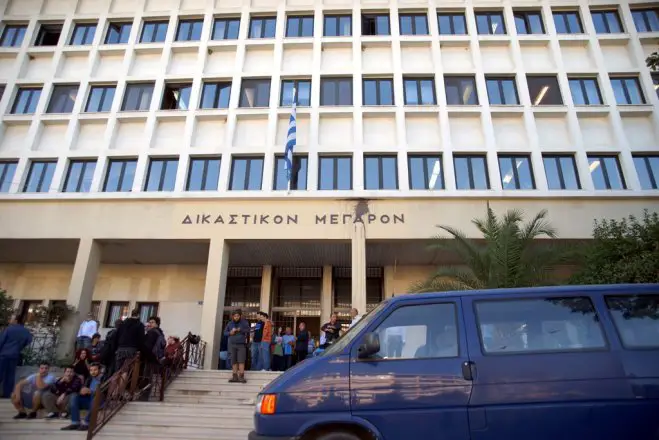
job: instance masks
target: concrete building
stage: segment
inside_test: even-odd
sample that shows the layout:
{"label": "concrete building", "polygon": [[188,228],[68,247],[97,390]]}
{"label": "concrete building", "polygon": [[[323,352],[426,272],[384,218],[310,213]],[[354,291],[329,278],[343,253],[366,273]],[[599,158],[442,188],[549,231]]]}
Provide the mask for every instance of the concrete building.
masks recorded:
{"label": "concrete building", "polygon": [[[532,214],[545,207],[563,239],[589,239],[594,218],[618,218],[659,206],[659,77],[646,68],[644,58],[659,47],[659,19],[656,3],[631,1],[467,0],[1,0],[0,5],[0,287],[7,289],[27,316],[34,305],[65,300],[84,314],[91,309],[105,329],[135,306],[145,317],[157,312],[168,334],[200,333],[209,344],[208,368],[215,362],[223,317],[232,308],[269,311],[279,325],[305,320],[314,333],[333,310],[368,309],[383,298],[402,292],[443,264],[454,264],[450,256],[425,252],[426,240],[437,233],[436,224],[453,225],[476,237],[470,219],[484,215],[486,202],[499,212],[516,207]],[[297,89],[297,139],[292,186],[288,192],[283,160],[293,88]]]}

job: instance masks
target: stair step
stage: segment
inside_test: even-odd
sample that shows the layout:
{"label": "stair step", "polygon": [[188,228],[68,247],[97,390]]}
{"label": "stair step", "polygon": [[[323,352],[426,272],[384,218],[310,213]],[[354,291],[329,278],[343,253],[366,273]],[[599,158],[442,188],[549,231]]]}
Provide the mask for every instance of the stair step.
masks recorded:
{"label": "stair step", "polygon": [[[227,371],[222,371],[212,370],[202,371],[198,370],[193,372],[182,372],[179,376],[179,378],[197,378],[220,379],[224,378],[227,380],[232,377],[232,373]],[[245,376],[247,380],[253,379],[256,380],[260,380],[271,381],[280,375],[280,372],[245,372]]]}
{"label": "stair step", "polygon": [[263,389],[266,384],[258,384],[250,382],[246,384],[235,384],[213,383],[184,383],[175,381],[168,386],[166,390],[191,390],[210,391],[208,390],[217,391],[233,391],[257,394]]}
{"label": "stair step", "polygon": [[253,412],[248,412],[243,416],[239,417],[235,416],[222,418],[218,416],[214,417],[175,417],[177,416],[166,418],[162,414],[150,415],[135,413],[131,414],[123,413],[118,414],[112,419],[111,424],[116,427],[120,425],[129,426],[156,426],[160,429],[171,428],[186,428],[191,431],[200,428],[235,429],[251,429],[253,425]]}
{"label": "stair step", "polygon": [[239,400],[233,399],[228,399],[230,402],[226,402],[227,399],[218,396],[202,396],[180,395],[166,395],[165,400],[169,402],[195,404],[212,404],[225,402],[231,405],[252,406],[256,403],[256,398],[247,398]]}
{"label": "stair step", "polygon": [[256,392],[246,392],[234,390],[227,391],[207,390],[189,390],[177,389],[173,390],[167,389],[166,394],[167,398],[175,396],[197,396],[201,397],[205,396],[233,400],[231,399],[241,400],[255,398],[257,394]]}
{"label": "stair step", "polygon": [[241,405],[230,403],[218,402],[205,404],[203,407],[197,405],[186,403],[171,402],[167,400],[163,402],[133,402],[129,403],[130,407],[135,406],[136,410],[148,412],[149,411],[168,411],[172,410],[179,411],[186,411],[188,410],[197,412],[205,410],[219,411],[221,410],[224,414],[224,411],[243,411],[246,407],[248,408],[252,405]]}
{"label": "stair step", "polygon": [[252,426],[241,428],[196,427],[191,428],[186,426],[170,426],[139,424],[122,425],[111,422],[100,431],[105,435],[130,435],[130,438],[135,438],[136,435],[147,435],[154,438],[182,438],[186,439],[195,438],[192,436],[205,436],[217,438],[220,433],[227,438],[236,439],[246,439],[249,432],[253,429]]}
{"label": "stair step", "polygon": [[44,436],[55,439],[65,439],[69,440],[86,439],[87,432],[65,431],[51,429],[50,430],[41,432],[33,430],[14,430],[8,429],[3,426],[0,426],[0,438],[10,440],[14,439],[27,440],[44,440]]}
{"label": "stair step", "polygon": [[[183,438],[187,440],[246,440],[250,431],[231,431],[227,433],[223,430],[216,430],[212,433],[201,433],[189,432],[183,437],[177,434],[171,435],[164,433],[156,435],[145,433],[135,433],[131,434],[129,439],[124,435],[107,433],[104,428],[94,438],[94,440],[152,440],[173,439],[179,440]],[[43,437],[21,437],[21,440],[43,440]]]}

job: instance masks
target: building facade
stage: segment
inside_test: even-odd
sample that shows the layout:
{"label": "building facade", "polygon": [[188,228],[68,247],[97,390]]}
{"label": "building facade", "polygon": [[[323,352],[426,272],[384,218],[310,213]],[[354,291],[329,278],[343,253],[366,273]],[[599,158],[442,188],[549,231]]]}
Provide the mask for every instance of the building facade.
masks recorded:
{"label": "building facade", "polygon": [[[457,264],[453,256],[426,251],[427,240],[438,233],[437,224],[450,225],[478,238],[472,219],[483,215],[488,202],[498,213],[513,207],[532,214],[546,208],[562,240],[588,240],[595,218],[619,218],[659,206],[659,77],[645,66],[645,58],[659,47],[659,11],[653,2],[524,0],[1,0],[0,5],[0,281],[27,318],[33,305],[65,300],[83,315],[92,309],[105,331],[136,306],[145,318],[158,313],[168,334],[200,333],[209,344],[208,367],[215,365],[222,323],[230,309],[268,310],[279,326],[305,320],[313,334],[332,311],[367,310],[386,297],[403,292],[444,264]],[[297,141],[289,186],[283,158],[293,99],[297,106]]]}

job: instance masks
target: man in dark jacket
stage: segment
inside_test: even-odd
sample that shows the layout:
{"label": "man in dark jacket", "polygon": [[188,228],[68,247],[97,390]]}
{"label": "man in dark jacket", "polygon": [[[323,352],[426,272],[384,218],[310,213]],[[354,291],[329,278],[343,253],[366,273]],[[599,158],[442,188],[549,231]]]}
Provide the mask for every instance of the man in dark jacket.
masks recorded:
{"label": "man in dark jacket", "polygon": [[114,324],[114,328],[107,334],[100,353],[100,363],[105,366],[104,376],[108,378],[114,374],[115,370],[115,354],[117,350],[117,330],[123,322],[121,319],[117,319]]}
{"label": "man in dark jacket", "polygon": [[117,330],[116,337],[116,341],[117,349],[115,355],[115,372],[121,369],[125,361],[134,357],[136,353],[144,347],[145,332],[145,328],[139,318],[139,309],[134,309],[131,313],[130,317],[124,320]]}
{"label": "man in dark jacket", "polygon": [[249,323],[242,316],[242,312],[240,309],[233,312],[232,316],[232,320],[227,323],[224,333],[228,338],[228,347],[229,355],[232,361],[232,368],[233,374],[229,382],[236,382],[247,383],[244,374],[248,340],[250,329]]}
{"label": "man in dark jacket", "polygon": [[33,338],[31,333],[25,328],[17,315],[13,315],[10,320],[10,324],[0,335],[0,382],[2,382],[2,388],[0,391],[0,397],[9,398],[14,390],[16,370],[22,350],[31,343]]}
{"label": "man in dark jacket", "polygon": [[161,319],[155,315],[149,318],[147,331],[144,342],[144,352],[142,357],[147,363],[154,364],[160,364],[160,361],[165,357],[164,352],[166,345],[166,339],[163,332],[160,327]]}

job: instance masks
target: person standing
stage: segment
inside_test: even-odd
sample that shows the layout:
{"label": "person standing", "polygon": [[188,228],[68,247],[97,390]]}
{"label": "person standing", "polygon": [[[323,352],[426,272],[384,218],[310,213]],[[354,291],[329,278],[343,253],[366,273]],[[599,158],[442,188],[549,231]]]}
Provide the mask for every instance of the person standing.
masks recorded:
{"label": "person standing", "polygon": [[327,345],[330,345],[336,341],[340,336],[341,326],[338,322],[338,317],[336,313],[331,313],[330,321],[322,326],[321,329],[325,334],[325,340]]}
{"label": "person standing", "polygon": [[296,363],[300,362],[306,359],[308,354],[309,346],[309,341],[310,337],[309,333],[306,329],[306,323],[303,321],[301,321],[298,327],[298,333],[295,348],[296,359]]}
{"label": "person standing", "polygon": [[131,311],[131,316],[123,321],[117,330],[116,337],[116,343],[117,349],[115,355],[115,372],[121,369],[125,361],[134,357],[136,353],[144,347],[145,333],[145,329],[144,325],[139,318],[140,314],[138,308]]}
{"label": "person standing", "polygon": [[251,363],[251,371],[258,371],[261,367],[262,362],[260,358],[260,347],[263,336],[263,328],[262,313],[260,310],[257,314],[257,321],[251,331],[252,334],[250,347]]}
{"label": "person standing", "polygon": [[349,328],[353,327],[362,317],[363,316],[359,315],[358,309],[354,308],[353,307],[350,311],[351,321]]}
{"label": "person standing", "polygon": [[247,345],[249,337],[250,329],[249,323],[242,316],[242,311],[240,309],[233,311],[232,318],[226,325],[224,333],[228,338],[228,349],[232,364],[232,378],[228,381],[234,383],[236,382],[247,383],[244,375],[247,350]]}
{"label": "person standing", "polygon": [[269,315],[265,312],[260,312],[260,318],[262,322],[262,337],[260,345],[259,356],[261,370],[268,371],[271,367],[271,347],[273,335],[273,324],[269,319]]}
{"label": "person standing", "polygon": [[284,349],[284,371],[288,369],[292,366],[292,357],[295,345],[296,338],[292,333],[292,327],[286,327],[285,335],[283,336],[282,341]]}
{"label": "person standing", "polygon": [[77,349],[87,349],[91,347],[92,341],[93,336],[97,333],[98,329],[98,324],[91,313],[88,313],[86,318],[80,325],[79,330],[77,336]]}
{"label": "person standing", "polygon": [[12,315],[9,326],[0,334],[0,382],[2,382],[2,388],[0,391],[0,397],[5,398],[9,398],[14,390],[16,370],[19,362],[20,355],[24,348],[31,344],[33,337],[29,330],[24,327],[18,315]]}

